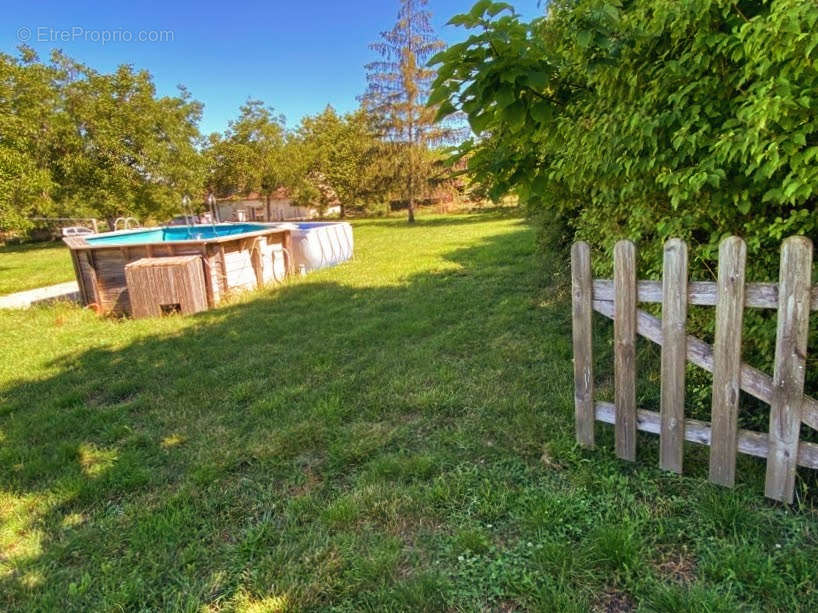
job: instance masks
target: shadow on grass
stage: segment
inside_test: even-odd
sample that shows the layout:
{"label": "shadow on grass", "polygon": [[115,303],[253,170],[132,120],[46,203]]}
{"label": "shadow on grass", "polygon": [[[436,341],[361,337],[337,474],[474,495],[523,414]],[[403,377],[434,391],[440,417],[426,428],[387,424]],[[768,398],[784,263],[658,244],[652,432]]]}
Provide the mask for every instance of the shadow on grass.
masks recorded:
{"label": "shadow on grass", "polygon": [[543,428],[570,428],[570,339],[564,336],[569,316],[561,304],[541,308],[531,232],[521,228],[447,255],[457,268],[440,273],[416,275],[400,287],[356,287],[306,280],[237,304],[201,314],[175,335],[144,337],[120,349],[91,349],[52,364],[58,373],[43,380],[21,381],[2,390],[0,461],[0,485],[17,506],[3,518],[20,536],[18,546],[5,554],[9,571],[0,578],[0,607],[42,609],[192,609],[252,594],[283,594],[299,607],[324,605],[345,594],[387,591],[377,598],[385,606],[417,597],[426,608],[441,598],[440,577],[425,574],[426,562],[404,547],[422,525],[438,523],[447,503],[413,503],[412,487],[438,487],[440,476],[457,465],[499,458],[523,471],[540,460]]}
{"label": "shadow on grass", "polygon": [[[591,610],[604,594],[654,610],[816,609],[814,516],[776,509],[748,486],[731,491],[656,470],[656,439],[639,438],[640,463],[622,463],[614,458],[612,428],[598,426],[598,451],[579,451],[574,447],[570,319],[567,296],[542,284],[531,230],[504,225],[504,231],[447,254],[445,269],[414,275],[398,285],[360,287],[325,281],[324,272],[246,301],[178,321],[170,332],[145,337],[141,322],[107,323],[105,342],[120,342],[118,349],[99,347],[76,353],[0,389],[0,538],[6,545],[0,557],[0,610],[327,610]],[[668,577],[668,567],[686,583]]]}

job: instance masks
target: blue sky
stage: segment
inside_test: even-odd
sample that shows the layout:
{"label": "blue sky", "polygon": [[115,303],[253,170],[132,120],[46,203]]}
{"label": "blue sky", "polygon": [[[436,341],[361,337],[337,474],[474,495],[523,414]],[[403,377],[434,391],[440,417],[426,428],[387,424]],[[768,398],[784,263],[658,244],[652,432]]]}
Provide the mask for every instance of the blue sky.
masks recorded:
{"label": "blue sky", "polygon": [[[151,71],[160,93],[175,93],[177,84],[184,84],[205,107],[200,127],[203,133],[222,131],[248,97],[261,99],[285,115],[289,126],[295,126],[303,115],[319,112],[329,103],[342,112],[357,107],[356,97],[365,89],[364,64],[375,58],[367,45],[394,24],[399,0],[272,0],[253,2],[218,0],[146,2],[41,1],[31,0],[5,5],[0,35],[0,50],[13,54],[23,38],[45,59],[52,48],[60,48],[70,56],[100,71],[110,71],[123,62]],[[464,37],[463,29],[443,26],[452,15],[467,11],[476,0],[430,0],[433,22],[440,37],[451,44]],[[523,16],[530,18],[541,14],[540,0],[509,0]],[[103,41],[104,36],[139,37],[142,31],[144,36],[173,38],[164,42]]]}

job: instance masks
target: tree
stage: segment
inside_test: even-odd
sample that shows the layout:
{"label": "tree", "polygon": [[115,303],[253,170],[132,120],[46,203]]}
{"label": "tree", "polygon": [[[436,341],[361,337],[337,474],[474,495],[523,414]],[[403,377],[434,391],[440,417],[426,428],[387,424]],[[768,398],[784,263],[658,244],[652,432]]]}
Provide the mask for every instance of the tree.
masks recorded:
{"label": "tree", "polygon": [[370,195],[373,164],[381,148],[371,116],[362,109],[340,117],[330,105],[321,114],[304,118],[297,131],[297,138],[303,147],[307,159],[304,170],[304,176],[313,178],[313,182],[323,185],[329,189],[319,189],[319,198],[332,194],[340,204],[342,218],[348,206],[358,204]]}
{"label": "tree", "polygon": [[32,215],[95,216],[112,219],[124,215],[160,218],[178,211],[182,196],[201,185],[198,122],[202,109],[183,88],[178,96],[157,97],[151,74],[121,65],[113,74],[101,74],[55,51],[49,63],[42,63],[30,49],[22,48],[19,59],[0,55],[0,224],[5,228],[24,229]]}
{"label": "tree", "polygon": [[780,238],[799,232],[818,239],[818,97],[817,41],[818,3],[797,0],[755,1],[636,0],[625,3],[595,0],[554,0],[547,16],[525,23],[509,5],[484,0],[450,22],[473,30],[470,38],[433,58],[440,71],[431,100],[440,101],[444,112],[464,110],[477,137],[463,146],[472,171],[498,196],[513,190],[533,208],[567,224],[572,236],[592,239],[608,251],[623,236],[640,240],[645,273],[660,271],[662,241],[671,235],[689,239],[696,249],[690,260],[700,275],[714,269],[718,242],[727,233],[743,234],[753,252],[752,273],[767,278],[776,276]]}
{"label": "tree", "polygon": [[56,75],[53,69],[40,63],[32,50],[23,48],[19,59],[0,53],[0,230],[25,229],[31,216],[48,214],[53,206],[51,191],[54,187],[50,166],[52,150],[56,140],[54,133],[59,104],[57,92],[51,84]]}
{"label": "tree", "polygon": [[285,118],[259,100],[249,100],[241,107],[238,119],[231,121],[224,135],[211,134],[206,153],[208,166],[207,187],[211,192],[224,196],[257,192],[265,195],[267,216],[271,217],[270,203],[272,195],[280,186],[290,184],[293,180],[291,173],[292,162],[286,151]]}
{"label": "tree", "polygon": [[423,191],[428,175],[428,166],[423,163],[423,151],[431,145],[446,140],[452,131],[435,122],[436,109],[426,106],[430,87],[436,75],[435,71],[427,67],[427,61],[446,46],[436,37],[430,22],[430,13],[425,9],[428,0],[401,0],[396,24],[390,31],[381,33],[381,40],[370,45],[383,59],[366,65],[368,88],[362,99],[366,108],[378,117],[382,134],[392,143],[394,168],[403,185],[408,205],[408,221],[414,223],[416,201]]}
{"label": "tree", "polygon": [[179,96],[158,97],[150,73],[123,65],[111,74],[102,74],[57,53],[52,60],[66,78],[60,85],[62,100],[72,125],[72,133],[64,135],[59,144],[62,149],[54,167],[55,196],[63,208],[77,211],[86,206],[95,214],[112,220],[121,215],[162,218],[180,211],[181,197],[194,191],[201,182],[201,160],[197,145],[200,136],[197,127],[202,107],[181,87]]}

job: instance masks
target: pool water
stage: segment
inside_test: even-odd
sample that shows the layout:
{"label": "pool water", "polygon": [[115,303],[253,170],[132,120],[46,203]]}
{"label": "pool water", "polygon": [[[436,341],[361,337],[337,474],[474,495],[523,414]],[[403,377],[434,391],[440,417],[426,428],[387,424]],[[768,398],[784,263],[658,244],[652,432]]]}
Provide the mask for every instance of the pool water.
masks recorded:
{"label": "pool water", "polygon": [[191,227],[185,226],[174,226],[94,237],[84,237],[88,243],[94,245],[130,245],[151,243],[185,241],[190,240],[204,240],[253,232],[269,229],[269,226],[254,224],[238,224],[220,225],[199,225]]}

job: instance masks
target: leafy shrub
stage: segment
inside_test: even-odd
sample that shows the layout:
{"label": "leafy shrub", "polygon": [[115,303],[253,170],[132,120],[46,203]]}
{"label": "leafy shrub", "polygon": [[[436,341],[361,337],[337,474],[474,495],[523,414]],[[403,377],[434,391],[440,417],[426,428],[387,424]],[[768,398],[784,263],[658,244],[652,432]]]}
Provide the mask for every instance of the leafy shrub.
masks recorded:
{"label": "leafy shrub", "polygon": [[[546,16],[525,23],[506,4],[482,0],[468,13],[450,20],[472,31],[468,39],[435,56],[439,74],[429,102],[441,105],[441,115],[464,112],[475,136],[459,148],[475,177],[497,198],[511,191],[519,195],[554,240],[555,234],[547,225],[559,218],[568,239],[586,239],[600,251],[595,259],[596,274],[610,274],[612,246],[623,237],[636,241],[640,248],[640,278],[658,278],[662,267],[661,247],[668,237],[681,237],[690,243],[691,279],[714,279],[719,241],[727,234],[740,234],[748,244],[748,280],[777,280],[780,241],[791,234],[818,236],[818,4],[801,0],[552,0]],[[769,371],[773,355],[774,324],[769,316],[748,313],[747,326],[754,335],[746,354]],[[700,318],[691,324],[705,334],[710,324]]]}
{"label": "leafy shrub", "polygon": [[590,238],[607,250],[621,237],[637,238],[646,249],[642,262],[652,271],[658,270],[662,238],[678,236],[691,240],[700,272],[715,259],[716,244],[727,233],[738,233],[746,238],[758,274],[777,270],[777,248],[782,237],[796,233],[815,234],[818,181],[818,5],[800,0],[750,1],[704,0],[558,0],[550,4],[548,16],[523,24],[506,3],[478,2],[469,14],[455,17],[451,22],[482,31],[436,56],[439,72],[432,102],[444,101],[442,112],[464,111],[477,137],[461,147],[469,156],[470,170],[498,196],[513,190],[536,208],[557,210],[572,226],[577,237]]}

